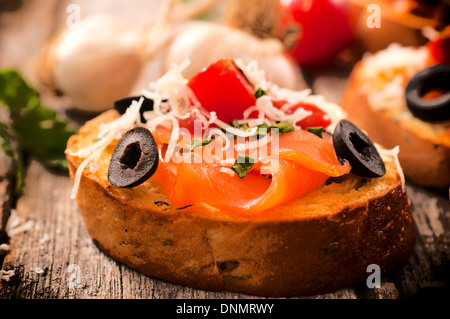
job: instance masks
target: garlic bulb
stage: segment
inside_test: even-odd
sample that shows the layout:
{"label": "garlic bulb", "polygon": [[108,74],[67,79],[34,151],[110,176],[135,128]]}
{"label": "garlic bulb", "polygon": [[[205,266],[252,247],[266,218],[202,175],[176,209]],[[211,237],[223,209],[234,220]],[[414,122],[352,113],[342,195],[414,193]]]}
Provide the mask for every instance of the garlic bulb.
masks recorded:
{"label": "garlic bulb", "polygon": [[102,111],[112,107],[114,101],[128,95],[139,76],[143,62],[143,58],[140,52],[137,32],[119,19],[110,16],[97,15],[84,18],[78,26],[62,31],[50,44],[45,56],[48,75],[54,87],[58,89],[70,98],[76,108],[88,111]]}
{"label": "garlic bulb", "polygon": [[298,68],[287,56],[284,52],[284,48],[281,42],[277,39],[273,38],[261,39],[244,31],[216,23],[204,21],[194,21],[180,25],[175,37],[168,49],[164,60],[163,71],[166,72],[172,63],[178,64],[188,57],[191,63],[183,73],[186,79],[194,75],[203,68],[221,58],[239,59],[245,63],[256,60],[260,68],[270,76],[272,81],[282,87],[290,89],[302,89],[307,87]]}

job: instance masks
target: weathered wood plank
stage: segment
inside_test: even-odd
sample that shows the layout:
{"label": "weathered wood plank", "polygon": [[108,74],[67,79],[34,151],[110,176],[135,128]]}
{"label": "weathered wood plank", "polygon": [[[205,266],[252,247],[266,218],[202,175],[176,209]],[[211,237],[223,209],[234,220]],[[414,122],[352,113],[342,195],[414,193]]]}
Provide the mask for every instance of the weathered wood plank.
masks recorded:
{"label": "weathered wood plank", "polygon": [[444,293],[450,294],[450,202],[447,194],[420,187],[411,183],[407,183],[407,191],[411,201],[413,216],[416,223],[418,236],[414,253],[411,257],[408,262],[398,275],[398,281],[396,284],[402,295],[406,297],[417,296],[436,295]]}
{"label": "weathered wood plank", "polygon": [[[6,229],[6,224],[10,214],[13,202],[13,190],[15,181],[14,178],[14,166],[12,160],[6,156],[4,152],[0,148],[0,245],[7,242]],[[6,252],[6,247],[4,250],[0,248],[0,267],[3,254]]]}

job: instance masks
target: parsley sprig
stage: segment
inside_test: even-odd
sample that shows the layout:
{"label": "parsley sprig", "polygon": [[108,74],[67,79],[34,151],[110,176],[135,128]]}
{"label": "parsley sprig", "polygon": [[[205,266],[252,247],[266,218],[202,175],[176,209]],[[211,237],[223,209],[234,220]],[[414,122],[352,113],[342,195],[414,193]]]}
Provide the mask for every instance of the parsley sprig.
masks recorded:
{"label": "parsley sprig", "polygon": [[73,128],[69,127],[67,122],[59,118],[54,110],[43,105],[39,96],[38,92],[27,83],[18,71],[11,69],[0,71],[0,105],[4,105],[10,113],[10,121],[0,121],[0,146],[7,156],[11,157],[16,167],[16,194],[20,193],[24,182],[24,171],[23,154],[33,156],[47,168],[67,170],[68,165],[64,153],[68,138],[76,132]]}

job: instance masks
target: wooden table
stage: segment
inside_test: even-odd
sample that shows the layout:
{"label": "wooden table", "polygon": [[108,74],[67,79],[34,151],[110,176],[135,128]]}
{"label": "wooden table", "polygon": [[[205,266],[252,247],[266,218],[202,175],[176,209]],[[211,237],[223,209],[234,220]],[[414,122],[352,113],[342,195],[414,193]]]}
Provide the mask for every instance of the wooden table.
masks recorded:
{"label": "wooden table", "polygon": [[[0,280],[0,299],[61,299],[80,298],[84,299],[107,298],[115,299],[166,298],[260,298],[238,293],[201,291],[177,285],[142,275],[136,271],[111,259],[94,245],[83,224],[75,201],[70,200],[71,181],[67,175],[55,174],[47,170],[37,161],[30,159],[27,166],[26,183],[22,196],[13,197],[12,188],[14,181],[11,161],[0,153],[0,200],[1,232],[0,243],[9,243],[9,249],[0,259],[0,266],[3,271],[14,270],[14,275],[8,280]],[[414,252],[402,269],[383,278],[381,288],[369,289],[364,281],[333,292],[303,298],[326,299],[365,299],[421,297],[439,295],[448,292],[450,283],[450,208],[448,194],[424,188],[408,183],[406,187],[412,203],[413,216],[417,224],[418,239]],[[98,12],[118,12],[119,8],[122,16],[132,21],[136,17],[141,18],[153,12],[158,1],[128,1],[142,5],[138,11],[133,6],[123,7],[123,1],[66,1],[46,0],[12,1],[0,0],[0,68],[17,67],[31,84],[37,84],[36,76],[30,64],[54,32],[63,26],[68,14],[66,10],[69,3],[80,4],[82,16]],[[346,81],[347,72],[331,72],[307,77],[315,93],[323,94],[330,100],[338,102]],[[12,218],[18,218],[21,225],[25,225],[26,230],[7,238],[5,234],[5,222]],[[42,95],[46,103],[55,107],[64,116],[68,116],[66,100],[50,95]]]}

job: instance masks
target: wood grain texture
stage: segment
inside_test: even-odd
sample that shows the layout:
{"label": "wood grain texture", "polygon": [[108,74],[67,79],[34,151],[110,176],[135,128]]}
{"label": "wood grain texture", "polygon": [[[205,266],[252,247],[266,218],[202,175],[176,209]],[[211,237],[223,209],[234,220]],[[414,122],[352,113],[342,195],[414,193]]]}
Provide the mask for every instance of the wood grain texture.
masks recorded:
{"label": "wood grain texture", "polygon": [[[6,227],[6,223],[9,218],[13,202],[14,176],[14,166],[12,160],[4,154],[4,152],[0,149],[0,244],[7,242]],[[0,251],[0,261],[3,257],[3,253],[4,252]]]}
{"label": "wood grain texture", "polygon": [[[8,281],[0,279],[0,299],[24,298],[29,299],[67,298],[88,299],[145,299],[206,298],[211,299],[260,298],[243,294],[224,292],[211,292],[192,289],[145,276],[113,260],[98,249],[89,236],[80,217],[75,201],[70,201],[71,181],[67,175],[57,175],[48,171],[39,163],[32,160],[27,170],[25,190],[15,206],[11,208],[11,166],[6,157],[0,155],[0,199],[2,219],[9,217],[12,209],[22,224],[28,222],[31,228],[9,238],[10,249],[1,266],[1,270],[15,270],[15,275]],[[408,183],[407,190],[412,203],[413,215],[417,225],[418,239],[414,253],[402,269],[383,278],[380,288],[369,289],[365,282],[345,287],[331,293],[304,297],[306,299],[391,299],[428,296],[447,292],[450,282],[450,206],[447,195]],[[65,23],[67,3],[80,4],[84,15],[105,11],[112,13],[118,12],[125,1],[76,1],[34,0],[30,1],[18,1],[0,10],[0,67],[17,67],[33,85],[37,81],[31,64],[48,38]],[[348,75],[348,69],[341,69],[308,76],[314,92],[338,103]],[[44,95],[44,99],[51,105],[67,104],[52,96]],[[135,14],[132,6],[126,6],[127,10],[122,13],[132,22]],[[155,10],[139,10],[139,19],[143,19],[147,13]],[[155,6],[154,2],[137,0],[142,5]]]}

